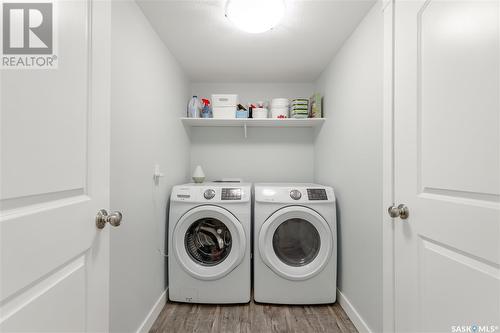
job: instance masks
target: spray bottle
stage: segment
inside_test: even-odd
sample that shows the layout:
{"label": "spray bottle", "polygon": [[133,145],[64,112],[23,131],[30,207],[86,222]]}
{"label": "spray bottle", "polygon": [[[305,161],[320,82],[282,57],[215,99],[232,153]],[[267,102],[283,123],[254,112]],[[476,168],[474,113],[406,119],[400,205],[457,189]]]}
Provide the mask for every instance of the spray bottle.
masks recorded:
{"label": "spray bottle", "polygon": [[210,101],[207,99],[202,99],[203,107],[201,111],[201,117],[204,118],[212,118],[212,111],[210,105]]}

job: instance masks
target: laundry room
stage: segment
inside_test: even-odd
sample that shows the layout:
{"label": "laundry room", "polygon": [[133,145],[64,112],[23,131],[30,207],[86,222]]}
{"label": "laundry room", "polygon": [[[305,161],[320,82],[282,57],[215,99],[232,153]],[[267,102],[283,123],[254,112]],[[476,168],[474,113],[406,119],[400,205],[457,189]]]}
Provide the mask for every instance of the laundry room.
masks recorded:
{"label": "laundry room", "polygon": [[498,332],[500,324],[500,177],[500,0],[43,0],[27,2],[3,0],[2,4],[0,88],[1,125],[0,270],[0,332]]}

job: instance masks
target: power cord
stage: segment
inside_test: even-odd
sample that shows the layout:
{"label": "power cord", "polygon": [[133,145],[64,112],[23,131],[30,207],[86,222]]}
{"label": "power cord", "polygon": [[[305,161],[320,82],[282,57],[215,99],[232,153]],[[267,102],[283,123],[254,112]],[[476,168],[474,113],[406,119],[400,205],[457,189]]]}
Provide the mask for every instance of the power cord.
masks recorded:
{"label": "power cord", "polygon": [[[165,234],[169,231],[167,230],[166,219],[163,222],[158,215],[158,211],[163,208],[161,204],[158,204],[157,200],[160,196],[161,192],[160,191],[160,180],[158,176],[157,176],[159,167],[155,164],[155,169],[152,180],[152,195],[154,215],[156,226],[157,233],[159,238],[157,242],[157,252],[165,258],[168,258],[168,253],[166,253],[162,250],[163,246],[162,245],[165,240]],[[165,223],[165,229],[163,233],[161,232],[162,228],[161,227],[161,223]],[[163,174],[160,175],[163,176]]]}

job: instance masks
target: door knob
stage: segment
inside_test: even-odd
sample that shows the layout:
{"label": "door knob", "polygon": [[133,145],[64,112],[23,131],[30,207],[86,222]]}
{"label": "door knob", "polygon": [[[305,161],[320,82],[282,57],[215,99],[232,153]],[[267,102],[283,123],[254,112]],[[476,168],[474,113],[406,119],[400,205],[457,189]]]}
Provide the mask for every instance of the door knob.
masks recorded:
{"label": "door knob", "polygon": [[401,204],[397,206],[393,205],[388,208],[388,212],[391,218],[396,218],[398,217],[402,219],[407,219],[409,216],[409,211],[408,207],[403,204]]}
{"label": "door knob", "polygon": [[100,209],[102,210],[99,210],[96,216],[96,225],[98,229],[103,229],[107,223],[115,227],[119,226],[121,224],[122,216],[121,212],[117,211],[112,212],[108,214],[108,212],[104,209]]}

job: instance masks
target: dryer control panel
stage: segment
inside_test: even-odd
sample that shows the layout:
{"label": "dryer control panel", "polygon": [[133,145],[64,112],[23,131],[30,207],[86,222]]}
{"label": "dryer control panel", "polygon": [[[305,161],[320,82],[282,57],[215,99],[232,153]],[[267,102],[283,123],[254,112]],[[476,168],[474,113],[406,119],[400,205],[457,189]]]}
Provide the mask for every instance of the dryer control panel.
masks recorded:
{"label": "dryer control panel", "polygon": [[175,186],[172,191],[171,201],[180,201],[204,203],[211,203],[224,202],[229,203],[246,202],[251,199],[251,188],[250,184],[242,184],[244,183],[232,184],[207,183],[203,184],[190,184]]}
{"label": "dryer control panel", "polygon": [[314,184],[255,184],[255,200],[261,202],[286,203],[300,204],[301,203],[318,203],[316,204],[330,203],[335,201],[335,197],[333,189],[331,187]]}

